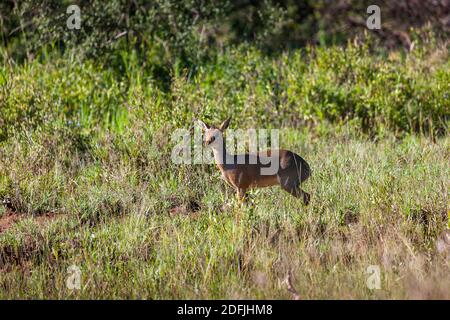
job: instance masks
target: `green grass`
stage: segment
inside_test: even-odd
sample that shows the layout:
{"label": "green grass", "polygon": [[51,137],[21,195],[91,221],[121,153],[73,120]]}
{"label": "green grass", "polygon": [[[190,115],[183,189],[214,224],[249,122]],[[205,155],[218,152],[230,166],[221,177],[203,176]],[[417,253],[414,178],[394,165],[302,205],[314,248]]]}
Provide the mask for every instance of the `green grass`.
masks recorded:
{"label": "green grass", "polygon": [[271,128],[298,127],[330,122],[339,126],[349,124],[368,134],[377,135],[392,131],[400,136],[405,133],[421,133],[431,137],[442,136],[447,132],[450,112],[450,63],[447,43],[437,46],[423,46],[407,56],[392,51],[388,57],[372,54],[368,44],[354,45],[350,44],[346,47],[312,48],[284,53],[276,57],[267,57],[256,49],[241,47],[230,49],[214,58],[216,61],[197,66],[193,71],[173,66],[170,85],[160,85],[150,66],[140,64],[135,52],[118,53],[117,69],[104,66],[93,60],[79,62],[75,56],[68,55],[62,58],[55,54],[19,65],[5,63],[0,69],[0,80],[3,84],[0,93],[0,144],[18,132],[39,130],[61,134],[62,131],[90,136],[92,131],[108,129],[116,133],[127,133],[136,121],[147,121],[147,129],[150,133],[162,127],[170,129],[190,126],[193,117],[218,121],[235,114],[235,125],[240,128],[245,127]]}
{"label": "green grass", "polygon": [[[16,214],[19,219],[0,232],[0,298],[144,298],[155,299],[188,298],[291,298],[283,279],[291,272],[294,286],[302,298],[449,298],[450,276],[449,252],[435,249],[437,241],[450,225],[448,193],[450,149],[448,134],[449,104],[449,61],[447,47],[421,48],[406,56],[393,52],[388,56],[373,55],[366,46],[349,45],[345,48],[309,49],[268,57],[253,49],[242,47],[228,50],[209,63],[192,70],[179,70],[174,66],[169,87],[161,86],[146,67],[140,66],[131,52],[123,56],[123,73],[89,60],[80,63],[69,55],[25,62],[21,65],[5,64],[0,67],[0,200],[9,199],[0,209],[0,220]],[[175,128],[189,128],[194,117],[217,123],[228,115],[233,116],[231,128],[281,128],[280,146],[298,153],[311,164],[312,175],[303,188],[313,196],[308,207],[279,188],[270,188],[253,191],[248,204],[239,206],[214,165],[175,165],[170,159],[172,147],[171,134]],[[368,290],[366,269],[371,265],[380,265],[382,279],[381,290]],[[76,264],[82,271],[81,291],[66,288],[67,269]]]}
{"label": "green grass", "polygon": [[[281,144],[303,155],[311,164],[314,173],[304,188],[314,196],[308,208],[278,188],[263,189],[251,194],[250,203],[242,207],[236,203],[233,192],[224,185],[215,167],[200,165],[193,167],[174,165],[166,160],[148,160],[144,167],[130,161],[126,154],[105,152],[104,158],[96,153],[95,160],[87,161],[70,154],[71,163],[64,167],[66,145],[58,145],[50,166],[42,166],[37,159],[46,159],[46,152],[35,145],[27,153],[14,145],[5,151],[15,160],[2,163],[8,180],[18,181],[19,185],[12,184],[12,202],[22,205],[20,212],[26,217],[0,235],[0,251],[2,259],[1,298],[261,298],[291,298],[283,280],[291,269],[295,286],[303,298],[412,298],[448,297],[450,266],[447,258],[435,251],[435,239],[446,228],[448,209],[449,153],[450,139],[443,138],[432,144],[428,139],[411,136],[401,141],[391,137],[375,143],[364,138],[343,134],[320,138],[311,133],[303,134],[296,130],[285,130]],[[382,290],[367,290],[365,270],[370,265],[379,265],[382,271]],[[66,288],[67,268],[74,264],[82,269],[82,291],[72,291]],[[200,211],[193,213],[169,214],[170,205],[187,203],[194,198],[200,205]],[[56,212],[56,217],[46,223],[38,223],[30,215],[48,211]]]}

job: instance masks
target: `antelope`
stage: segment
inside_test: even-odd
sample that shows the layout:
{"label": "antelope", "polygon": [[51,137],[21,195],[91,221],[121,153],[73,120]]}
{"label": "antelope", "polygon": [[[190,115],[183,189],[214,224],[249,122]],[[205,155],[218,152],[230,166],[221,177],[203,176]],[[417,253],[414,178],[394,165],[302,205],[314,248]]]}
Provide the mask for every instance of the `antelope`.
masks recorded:
{"label": "antelope", "polygon": [[[224,139],[224,132],[228,127],[232,117],[230,117],[223,122],[219,127],[214,126],[210,126],[198,119],[198,122],[204,131],[204,145],[211,148],[213,152],[215,162],[221,171],[222,177],[228,184],[236,190],[238,201],[241,202],[245,199],[248,189],[280,185],[282,189],[297,198],[301,198],[306,206],[310,200],[310,195],[301,189],[301,185],[310,175],[310,168],[307,162],[296,153],[286,150],[268,150],[264,152],[250,153],[238,155],[232,155],[227,152]],[[274,160],[278,163],[276,171],[269,174],[261,174],[265,167],[267,169]]]}

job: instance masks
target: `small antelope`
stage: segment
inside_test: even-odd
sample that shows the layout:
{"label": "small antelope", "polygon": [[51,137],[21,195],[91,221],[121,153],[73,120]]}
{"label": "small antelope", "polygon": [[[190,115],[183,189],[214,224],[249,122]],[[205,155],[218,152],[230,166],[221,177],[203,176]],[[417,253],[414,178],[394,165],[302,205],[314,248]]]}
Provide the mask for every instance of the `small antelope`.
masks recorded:
{"label": "small antelope", "polygon": [[[310,195],[301,189],[301,183],[307,179],[310,175],[310,168],[307,162],[297,154],[287,150],[269,150],[265,152],[252,153],[240,155],[232,155],[227,152],[223,135],[224,131],[229,125],[231,118],[227,118],[219,127],[210,126],[199,120],[199,123],[205,132],[204,137],[204,144],[212,148],[215,161],[219,168],[222,174],[222,178],[237,191],[237,197],[239,201],[244,200],[247,190],[251,188],[278,185],[283,189],[292,195],[298,198],[302,198],[305,205],[309,204]],[[273,174],[262,174],[263,169],[270,167],[272,160],[278,161],[278,166],[276,170]]]}

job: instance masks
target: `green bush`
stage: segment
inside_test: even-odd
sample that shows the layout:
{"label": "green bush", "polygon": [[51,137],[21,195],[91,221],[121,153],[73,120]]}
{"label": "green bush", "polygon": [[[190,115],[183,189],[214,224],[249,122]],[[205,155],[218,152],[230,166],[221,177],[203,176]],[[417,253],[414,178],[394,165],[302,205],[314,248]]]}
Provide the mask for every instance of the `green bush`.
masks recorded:
{"label": "green bush", "polygon": [[393,53],[387,57],[371,54],[368,44],[360,45],[350,44],[345,47],[311,48],[285,53],[277,57],[267,57],[254,47],[242,46],[219,54],[213,62],[198,67],[195,73],[174,67],[168,87],[163,89],[152,75],[153,67],[140,65],[135,53],[123,51],[121,55],[123,71],[118,73],[116,69],[99,66],[89,59],[80,64],[66,56],[49,59],[43,62],[35,61],[12,67],[3,66],[1,70],[3,84],[1,93],[0,139],[4,140],[15,131],[67,129],[88,132],[101,128],[108,128],[118,132],[131,129],[135,120],[149,121],[149,128],[160,128],[169,125],[186,128],[194,117],[202,117],[208,120],[224,119],[228,114],[237,117],[237,125],[270,127],[314,125],[329,122],[341,125],[351,124],[370,134],[382,133],[387,130],[397,132],[418,132],[433,135],[446,133],[450,112],[449,91],[450,77],[448,53],[446,47],[437,47],[427,53],[419,52],[405,56]]}

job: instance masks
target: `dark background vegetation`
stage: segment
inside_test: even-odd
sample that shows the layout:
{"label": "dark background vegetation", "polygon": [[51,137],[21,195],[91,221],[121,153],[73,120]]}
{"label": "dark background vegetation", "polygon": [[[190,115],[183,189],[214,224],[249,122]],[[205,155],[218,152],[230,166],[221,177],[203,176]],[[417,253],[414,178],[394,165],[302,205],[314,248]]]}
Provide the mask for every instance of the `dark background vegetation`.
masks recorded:
{"label": "dark background vegetation", "polygon": [[[195,75],[202,66],[212,66],[232,48],[240,48],[243,52],[249,48],[269,57],[303,48],[308,52],[315,47],[345,46],[349,43],[365,43],[367,56],[386,57],[390,51],[403,52],[403,59],[413,50],[415,58],[424,60],[424,56],[442,56],[441,51],[447,48],[450,25],[450,0],[352,1],[347,0],[333,1],[268,1],[177,1],[169,0],[59,1],[55,0],[21,1],[6,0],[0,3],[0,20],[3,62],[8,65],[45,58],[56,53],[69,56],[78,63],[89,60],[114,72],[118,80],[123,78],[128,66],[123,53],[133,52],[133,63],[164,92],[170,93],[174,78],[184,72],[188,77]],[[389,120],[394,130],[423,131],[442,134],[448,118],[447,96],[443,95],[449,89],[445,85],[430,97],[420,98],[420,91],[424,92],[428,89],[415,87],[415,80],[406,75],[397,77],[406,89],[406,98],[401,101],[387,101],[389,109],[396,103],[403,111]],[[320,87],[319,92],[305,89],[306,99],[328,101],[338,107],[331,116],[326,110],[317,116],[331,121],[359,118],[365,128],[377,128],[374,107],[359,107],[353,98],[346,98],[334,93],[330,94]],[[370,31],[366,28],[367,6],[377,4],[381,9],[382,29]],[[66,9],[72,3],[81,7],[81,30],[68,30]],[[282,85],[272,78],[269,85],[274,87],[276,98],[281,102]],[[407,119],[408,115],[402,114],[407,103],[414,105],[415,119]],[[437,71],[437,77],[444,82],[448,80],[448,73]],[[305,60],[315,60],[314,51],[311,55],[303,54]],[[344,73],[338,82],[349,82]],[[375,62],[372,67],[375,74],[380,68]],[[386,80],[382,76],[372,75],[381,82]],[[3,118],[4,131],[9,122]],[[300,118],[308,113],[304,110],[299,113]],[[332,64],[321,67],[335,68]],[[433,105],[432,112],[426,104]],[[12,117],[15,122],[20,118]]]}
{"label": "dark background vegetation", "polygon": [[[25,53],[31,54],[46,44],[56,44],[62,49],[76,46],[81,54],[99,56],[105,51],[121,44],[123,36],[127,44],[141,50],[153,50],[156,45],[163,50],[161,58],[168,61],[176,57],[183,59],[185,63],[199,62],[199,48],[204,54],[233,44],[246,43],[255,44],[269,54],[292,48],[300,48],[308,44],[319,45],[346,44],[347,40],[366,31],[367,6],[375,4],[382,8],[382,30],[375,32],[380,40],[380,45],[386,48],[404,47],[409,50],[412,41],[410,33],[411,29],[428,26],[442,38],[447,38],[450,27],[450,0],[353,1],[349,0],[285,1],[192,1],[157,0],[153,1],[134,0],[92,1],[17,1],[5,0],[0,5],[1,29],[3,45],[10,48],[11,58],[18,58]],[[82,15],[82,28],[77,32],[66,32],[66,8],[72,4],[80,5]]]}
{"label": "dark background vegetation", "polygon": [[[9,49],[10,57],[19,60],[27,55],[33,55],[45,45],[54,45],[63,50],[76,47],[79,55],[97,57],[105,55],[113,49],[124,45],[138,49],[142,55],[149,51],[156,51],[162,65],[173,63],[176,58],[188,66],[202,62],[205,58],[231,45],[246,43],[255,45],[267,53],[276,53],[286,49],[299,48],[309,45],[341,45],[357,36],[362,36],[366,31],[367,6],[375,4],[382,8],[382,29],[374,32],[379,41],[377,45],[383,48],[390,49],[402,47],[409,51],[413,40],[411,30],[426,27],[437,35],[440,40],[447,39],[450,31],[450,0],[401,0],[397,1],[367,0],[360,1],[340,0],[306,0],[302,1],[284,0],[254,1],[250,0],[228,1],[206,1],[190,0],[186,1],[164,0],[63,1],[53,0],[23,1],[5,0],[0,5],[0,20],[3,45]],[[67,32],[66,21],[66,9],[72,3],[81,7],[82,27],[78,32]]]}

